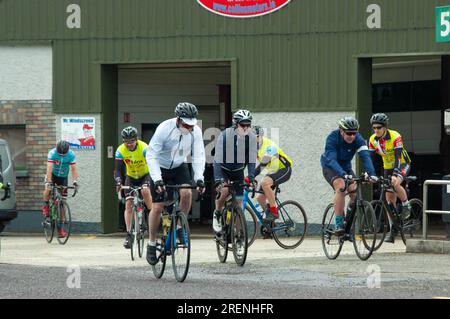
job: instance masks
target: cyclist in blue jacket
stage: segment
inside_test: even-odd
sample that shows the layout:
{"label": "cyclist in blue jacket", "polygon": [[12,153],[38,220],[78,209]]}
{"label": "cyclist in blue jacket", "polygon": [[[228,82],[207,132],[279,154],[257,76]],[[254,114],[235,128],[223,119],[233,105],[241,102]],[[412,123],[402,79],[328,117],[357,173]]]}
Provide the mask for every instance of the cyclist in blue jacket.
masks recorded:
{"label": "cyclist in blue jacket", "polygon": [[[345,180],[351,180],[356,175],[352,169],[351,161],[357,152],[362,160],[365,171],[369,174],[370,180],[374,182],[378,180],[374,167],[372,163],[367,145],[360,133],[358,133],[359,127],[358,121],[352,117],[344,117],[339,122],[339,129],[332,131],[327,138],[324,152],[321,157],[321,164],[326,181],[332,186],[335,192],[334,203],[334,208],[336,219],[336,234],[341,235],[345,232],[344,219],[345,193],[339,190],[345,188]],[[351,212],[356,196],[355,192],[350,195],[350,202],[347,209],[347,215]],[[356,189],[356,185],[351,183],[347,192],[351,192]]]}

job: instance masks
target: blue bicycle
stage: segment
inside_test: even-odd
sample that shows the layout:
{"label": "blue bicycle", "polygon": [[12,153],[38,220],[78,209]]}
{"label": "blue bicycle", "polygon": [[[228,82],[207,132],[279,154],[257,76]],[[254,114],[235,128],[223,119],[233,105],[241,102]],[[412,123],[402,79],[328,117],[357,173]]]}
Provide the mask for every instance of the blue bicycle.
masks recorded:
{"label": "blue bicycle", "polygon": [[[303,241],[307,231],[307,217],[304,209],[298,202],[291,200],[281,202],[278,198],[278,194],[281,192],[279,186],[275,187],[276,201],[280,218],[272,222],[267,222],[262,215],[256,208],[251,199],[258,193],[264,194],[263,191],[257,190],[253,187],[247,186],[244,191],[243,205],[247,224],[248,242],[249,247],[256,239],[258,232],[258,228],[263,238],[273,238],[279,246],[285,249],[293,249],[299,246]],[[253,194],[250,196],[250,192]]]}

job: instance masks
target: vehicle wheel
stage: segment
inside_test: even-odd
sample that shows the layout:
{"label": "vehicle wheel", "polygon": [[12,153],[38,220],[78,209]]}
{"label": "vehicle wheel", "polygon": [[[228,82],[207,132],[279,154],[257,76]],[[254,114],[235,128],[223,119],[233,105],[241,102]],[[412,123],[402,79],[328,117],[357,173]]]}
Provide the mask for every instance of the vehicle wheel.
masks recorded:
{"label": "vehicle wheel", "polygon": [[321,234],[322,243],[323,249],[325,254],[328,259],[332,260],[336,259],[339,255],[342,249],[343,241],[340,237],[335,235],[335,215],[334,211],[333,204],[329,204],[326,209],[323,216]]}

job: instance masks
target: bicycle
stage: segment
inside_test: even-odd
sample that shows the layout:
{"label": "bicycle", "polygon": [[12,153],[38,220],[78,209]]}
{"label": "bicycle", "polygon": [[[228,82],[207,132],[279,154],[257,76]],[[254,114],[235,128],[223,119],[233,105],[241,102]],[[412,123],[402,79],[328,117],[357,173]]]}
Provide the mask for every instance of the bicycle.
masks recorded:
{"label": "bicycle", "polygon": [[[322,222],[321,239],[324,252],[328,259],[333,260],[338,257],[342,249],[343,243],[348,240],[352,242],[356,253],[359,259],[364,260],[369,259],[373,252],[375,247],[377,230],[376,219],[374,211],[370,203],[362,198],[362,185],[366,180],[366,176],[362,175],[360,178],[346,179],[344,188],[339,191],[343,192],[347,191],[348,187],[352,182],[356,182],[357,186],[356,191],[356,199],[353,205],[353,210],[345,218],[345,233],[341,235],[335,233],[335,227],[334,222],[335,218],[334,203],[329,204],[325,210]],[[334,253],[334,247],[337,247]]]}
{"label": "bicycle", "polygon": [[[249,184],[244,191],[243,207],[245,207],[250,216],[247,221],[247,227],[249,242],[248,246],[250,247],[256,239],[258,226],[259,225],[261,235],[265,238],[273,238],[279,246],[285,249],[293,249],[299,246],[303,241],[307,232],[307,216],[302,206],[297,201],[289,200],[282,202],[279,200],[278,195],[281,191],[278,185],[275,188],[275,198],[279,214],[279,218],[272,223],[265,222],[263,216],[255,207],[255,206],[249,197]],[[264,194],[264,192],[257,190],[252,186],[252,194],[251,198],[254,198],[255,193]]]}
{"label": "bicycle", "polygon": [[132,213],[131,226],[131,245],[130,250],[131,256],[131,260],[134,261],[137,254],[141,259],[143,255],[145,237],[147,229],[147,223],[146,219],[147,213],[147,209],[141,194],[142,186],[137,187],[135,186],[121,186],[118,195],[120,201],[121,199],[121,190],[130,190],[129,196],[133,197]]}
{"label": "bicycle", "polygon": [[63,238],[57,237],[59,244],[64,245],[68,241],[71,231],[71,213],[70,208],[68,204],[62,195],[66,190],[71,189],[75,190],[72,196],[74,198],[78,191],[78,187],[61,186],[57,185],[52,185],[50,201],[50,213],[48,217],[44,217],[42,224],[46,240],[49,244],[53,241],[55,226],[59,229],[63,227],[67,234],[67,236]]}
{"label": "bicycle", "polygon": [[[177,282],[183,282],[186,278],[189,270],[191,249],[189,224],[186,215],[179,210],[179,189],[196,189],[198,186],[166,185],[166,190],[172,190],[170,194],[166,191],[163,196],[165,196],[164,210],[159,224],[156,243],[156,251],[157,263],[151,267],[155,276],[159,280],[163,275],[166,264],[167,256],[172,256],[172,266]],[[197,202],[201,197],[200,193]]]}
{"label": "bicycle", "polygon": [[[233,252],[234,260],[238,266],[244,266],[247,257],[248,247],[248,241],[247,226],[244,214],[241,208],[236,202],[236,188],[245,184],[238,182],[231,181],[227,184],[222,186],[229,188],[229,195],[226,200],[224,207],[221,212],[221,219],[222,231],[215,235],[217,253],[218,253],[219,260],[222,264],[226,262],[229,250]],[[220,198],[220,192],[218,192],[216,198]],[[228,247],[230,243],[232,247]]]}
{"label": "bicycle", "polygon": [[[390,227],[388,214],[394,218],[394,232],[398,231],[404,244],[406,245],[406,234],[409,234],[411,238],[415,236],[421,236],[423,204],[419,199],[410,199],[411,211],[409,216],[404,216],[395,208],[388,204],[386,197],[386,192],[392,188],[391,180],[391,176],[386,177],[388,178],[380,177],[378,182],[380,186],[380,199],[371,201],[371,204],[375,212],[377,218],[378,232],[381,236],[375,246],[375,250],[379,250],[385,239],[387,231]],[[417,177],[413,176],[405,177],[406,187],[407,191],[409,183],[417,180]]]}

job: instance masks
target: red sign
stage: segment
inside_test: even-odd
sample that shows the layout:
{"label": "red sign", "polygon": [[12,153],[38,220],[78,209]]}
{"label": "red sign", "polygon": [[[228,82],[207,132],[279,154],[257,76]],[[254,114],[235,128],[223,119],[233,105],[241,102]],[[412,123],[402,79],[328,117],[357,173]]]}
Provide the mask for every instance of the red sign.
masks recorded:
{"label": "red sign", "polygon": [[292,0],[197,0],[199,4],[200,4],[208,10],[220,15],[231,17],[241,18],[254,17],[263,15],[268,14],[275,11],[288,4]]}

